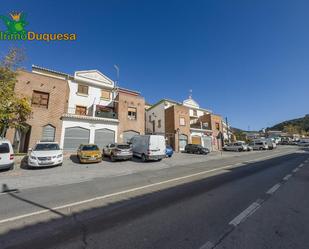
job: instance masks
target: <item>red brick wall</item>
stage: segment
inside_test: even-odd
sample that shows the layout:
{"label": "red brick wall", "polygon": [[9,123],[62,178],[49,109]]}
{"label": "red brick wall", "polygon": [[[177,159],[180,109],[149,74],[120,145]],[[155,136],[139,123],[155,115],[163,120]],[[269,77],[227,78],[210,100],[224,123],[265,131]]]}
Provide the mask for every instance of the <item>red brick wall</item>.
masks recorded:
{"label": "red brick wall", "polygon": [[[115,109],[118,114],[119,123],[118,128],[118,142],[123,142],[123,132],[126,131],[135,131],[140,133],[138,134],[144,134],[145,132],[145,102],[144,98],[139,95],[123,92],[118,92],[116,99]],[[128,119],[128,107],[132,107],[137,109],[137,118],[136,120],[132,120]]]}
{"label": "red brick wall", "polygon": [[[189,110],[187,107],[178,105],[173,105],[165,110],[165,127],[166,135],[168,139],[169,142],[175,151],[179,151],[179,141],[178,136],[179,134],[183,134],[187,135],[188,139],[188,143],[190,143],[190,123]],[[185,120],[185,125],[181,126],[179,121],[182,116]],[[179,131],[175,133],[176,130],[179,129]]]}
{"label": "red brick wall", "polygon": [[[31,101],[33,91],[39,91],[49,93],[49,101],[48,108],[45,108],[32,106],[32,112],[31,117],[27,120],[27,124],[31,125],[31,132],[29,144],[29,147],[33,147],[37,141],[41,139],[42,131],[43,126],[49,124],[53,125],[56,129],[55,136],[55,141],[60,142],[61,130],[62,125],[61,116],[65,111],[67,107],[69,91],[68,85],[66,80],[59,79],[30,72],[24,71],[19,71],[18,73],[17,82],[15,86],[15,91],[18,96],[26,96]],[[6,136],[11,142],[13,142],[15,130],[13,129],[9,129]]]}

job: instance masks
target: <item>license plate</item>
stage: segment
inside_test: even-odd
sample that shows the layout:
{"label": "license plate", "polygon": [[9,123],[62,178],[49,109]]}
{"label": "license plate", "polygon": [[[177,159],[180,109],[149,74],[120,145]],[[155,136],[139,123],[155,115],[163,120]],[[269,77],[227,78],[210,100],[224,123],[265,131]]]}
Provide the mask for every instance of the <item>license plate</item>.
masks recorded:
{"label": "license plate", "polygon": [[51,164],[53,162],[49,161],[41,161],[40,164]]}
{"label": "license plate", "polygon": [[95,157],[91,157],[91,158],[88,159],[90,160],[96,160],[96,158]]}

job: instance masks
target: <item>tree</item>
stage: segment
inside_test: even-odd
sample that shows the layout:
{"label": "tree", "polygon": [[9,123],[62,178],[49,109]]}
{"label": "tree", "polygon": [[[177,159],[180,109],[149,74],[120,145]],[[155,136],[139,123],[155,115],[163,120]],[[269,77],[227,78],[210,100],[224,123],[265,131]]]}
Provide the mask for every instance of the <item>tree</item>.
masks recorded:
{"label": "tree", "polygon": [[3,137],[9,127],[13,128],[22,129],[20,130],[26,129],[25,122],[31,113],[31,107],[29,102],[27,98],[23,96],[17,96],[14,91],[14,89],[17,79],[17,70],[19,67],[21,62],[23,61],[24,55],[22,50],[16,48],[12,48],[5,57],[1,60],[0,65],[0,136]]}

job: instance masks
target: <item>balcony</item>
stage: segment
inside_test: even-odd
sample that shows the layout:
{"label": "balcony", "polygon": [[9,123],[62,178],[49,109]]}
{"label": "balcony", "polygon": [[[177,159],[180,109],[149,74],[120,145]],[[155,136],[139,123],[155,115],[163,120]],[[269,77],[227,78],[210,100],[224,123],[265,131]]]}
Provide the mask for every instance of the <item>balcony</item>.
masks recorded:
{"label": "balcony", "polygon": [[199,122],[195,122],[190,124],[190,128],[194,129],[205,130],[211,130],[211,129],[208,124],[209,123],[204,123],[197,121]]}
{"label": "balcony", "polygon": [[89,107],[88,108],[83,106],[77,106],[72,108],[68,108],[67,113],[62,116],[64,117],[77,118],[81,119],[100,120],[106,119],[109,120],[113,120],[117,122],[118,122],[118,113],[115,112],[113,107],[107,106],[97,105],[93,105]]}

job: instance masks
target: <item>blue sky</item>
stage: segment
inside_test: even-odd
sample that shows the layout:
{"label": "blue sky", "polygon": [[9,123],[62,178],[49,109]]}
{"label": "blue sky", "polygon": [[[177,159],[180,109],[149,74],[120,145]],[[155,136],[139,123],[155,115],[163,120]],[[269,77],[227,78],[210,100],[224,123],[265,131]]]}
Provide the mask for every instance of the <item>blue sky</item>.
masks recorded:
{"label": "blue sky", "polygon": [[[12,11],[22,11],[27,14],[28,30],[47,33],[60,32],[78,33],[78,40],[73,42],[40,42],[26,41],[18,42],[0,41],[0,54],[5,54],[9,46],[20,46],[26,50],[27,56],[25,67],[29,69],[34,64],[60,71],[71,73],[77,70],[97,69],[115,80],[114,63],[120,66],[120,86],[140,91],[148,102],[153,103],[163,98],[168,98],[180,101],[188,97],[189,89],[193,89],[193,98],[203,107],[228,117],[233,126],[245,129],[260,129],[284,120],[303,116],[308,113],[309,99],[309,17],[308,13],[309,2],[297,0],[247,0],[153,1],[131,0],[95,1],[71,1],[49,0],[41,1],[27,0],[1,0],[0,14],[7,14]],[[0,21],[0,30],[5,30],[4,25]]]}

